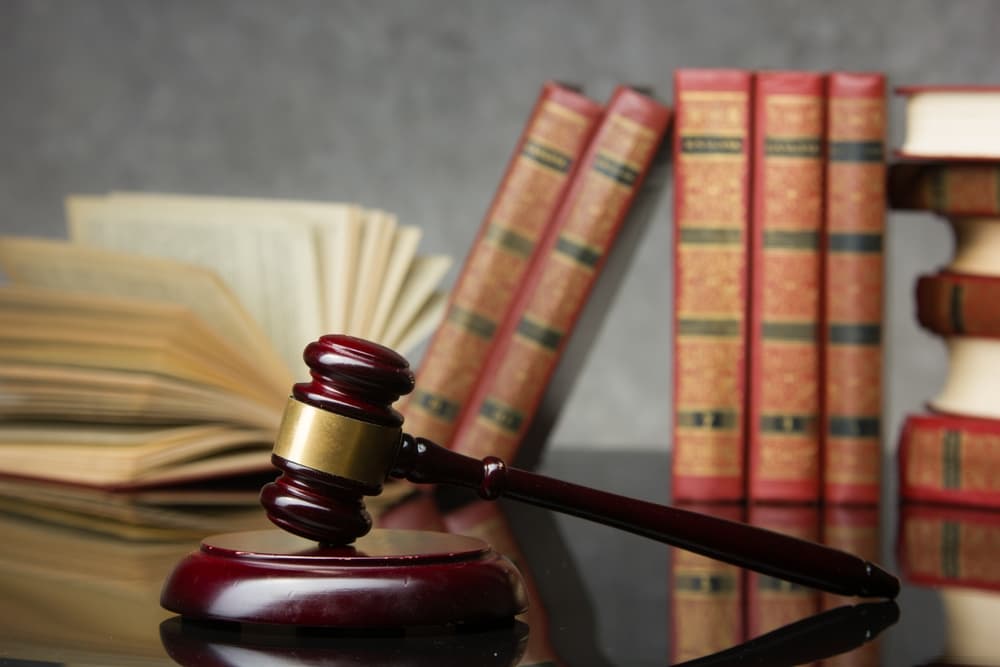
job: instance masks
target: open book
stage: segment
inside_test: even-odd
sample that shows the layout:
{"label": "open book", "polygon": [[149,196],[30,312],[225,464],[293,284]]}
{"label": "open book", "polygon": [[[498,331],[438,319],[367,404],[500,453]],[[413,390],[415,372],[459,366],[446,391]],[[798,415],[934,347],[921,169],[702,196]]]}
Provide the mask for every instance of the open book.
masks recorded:
{"label": "open book", "polygon": [[405,352],[433,330],[443,313],[447,296],[437,289],[451,263],[445,256],[417,256],[420,230],[398,224],[392,215],[351,205],[116,192],[106,196],[73,196],[67,202],[70,241],[0,237],[0,271],[9,282],[0,286],[0,474],[51,479],[103,487],[153,486],[196,479],[254,472],[267,466],[271,441],[292,382],[306,374],[300,355],[306,343],[327,332],[340,332],[369,338]]}

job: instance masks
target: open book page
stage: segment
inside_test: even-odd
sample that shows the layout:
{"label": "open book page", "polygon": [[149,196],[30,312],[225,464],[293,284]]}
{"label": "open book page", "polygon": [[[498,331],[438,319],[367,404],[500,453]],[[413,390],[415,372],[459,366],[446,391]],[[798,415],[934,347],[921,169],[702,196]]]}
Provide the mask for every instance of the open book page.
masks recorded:
{"label": "open book page", "polygon": [[198,422],[219,422],[274,429],[281,421],[281,404],[269,406],[258,401],[148,372],[22,363],[0,362],[0,419],[24,419],[67,420],[80,422],[176,424]]}
{"label": "open book page", "polygon": [[87,485],[128,487],[144,484],[191,481],[226,474],[241,474],[269,469],[272,432],[266,429],[251,429],[219,425],[198,425],[167,428],[127,428],[117,425],[102,428],[98,425],[69,425],[14,423],[0,425],[0,467],[5,474],[32,477],[38,476],[42,462],[60,461],[60,466],[46,466],[44,478]]}
{"label": "open book page", "polygon": [[322,277],[322,297],[324,301],[322,329],[324,334],[346,332],[351,314],[355,291],[363,227],[363,212],[359,207],[349,206],[339,215],[334,212],[323,215],[316,221],[319,247],[319,264]]}
{"label": "open book page", "polygon": [[[443,296],[434,297],[436,289],[451,266],[452,260],[447,256],[416,256],[402,281],[399,293],[392,307],[384,329],[376,340],[405,354],[412,346],[404,347],[400,346],[403,339],[414,339],[417,343],[430,333],[440,320],[440,315],[433,321],[434,313],[439,312],[443,316],[443,307],[439,306],[435,309],[434,303],[447,299]],[[432,322],[430,331],[417,325],[419,315],[423,310],[428,312],[423,321],[430,317]]]}
{"label": "open book page", "polygon": [[365,338],[376,341],[382,340],[384,332],[406,275],[416,256],[417,249],[422,233],[418,227],[399,225],[395,232],[385,266],[385,270],[370,324],[361,334]]}
{"label": "open book page", "polygon": [[175,347],[169,339],[136,339],[120,335],[109,335],[106,331],[94,337],[78,330],[46,327],[28,339],[6,321],[0,324],[0,361],[97,369],[107,369],[124,372],[149,372],[239,395],[244,386],[240,380],[204,364],[203,360]]}
{"label": "open book page", "polygon": [[[312,229],[316,266],[319,276],[314,285],[318,305],[314,308],[319,321],[318,335],[325,333],[347,333],[385,343],[390,338],[419,340],[431,332],[423,327],[421,337],[404,330],[443,278],[451,261],[443,256],[424,258],[415,254],[422,234],[417,227],[398,225],[396,218],[385,212],[344,203],[275,199],[198,196],[154,193],[115,192],[106,197],[72,196],[66,202],[71,232],[85,219],[98,217],[109,208],[131,210],[130,217],[152,216],[164,221],[178,219],[227,221],[231,224],[244,225],[251,219],[277,220],[283,229],[294,222]],[[300,365],[299,356],[295,356],[293,370]],[[436,282],[430,286],[424,280],[432,277]]]}
{"label": "open book page", "polygon": [[321,333],[319,274],[314,228],[299,216],[283,214],[275,208],[223,202],[205,202],[179,197],[158,196],[121,198],[113,196],[108,198],[72,197],[66,202],[70,236],[75,242],[108,249],[177,260],[212,270],[230,287],[242,304],[266,332],[289,370],[298,374],[303,347]]}
{"label": "open book page", "polygon": [[398,225],[395,216],[381,211],[366,211],[363,229],[361,249],[358,261],[358,273],[350,320],[345,333],[363,337],[374,319],[375,309]]}
{"label": "open book page", "polygon": [[[4,333],[4,341],[16,340],[21,342],[53,340],[53,332],[70,346],[77,341],[136,341],[147,347],[154,341],[165,341],[197,363],[229,378],[227,385],[233,387],[236,394],[256,398],[266,409],[281,401],[288,388],[283,384],[275,384],[275,378],[259,371],[258,361],[253,355],[221,338],[188,309],[174,304],[15,285],[2,285],[0,289],[0,312],[3,316],[0,328]],[[137,368],[135,372],[150,371],[154,368]]]}
{"label": "open book page", "polygon": [[388,340],[386,345],[403,353],[411,350],[432,333],[440,323],[446,311],[448,304],[448,294],[443,292],[435,292],[431,296],[418,311],[398,339]]}
{"label": "open book page", "polygon": [[122,296],[183,305],[230,343],[244,350],[269,377],[274,377],[271,386],[288,386],[291,377],[285,365],[276,355],[266,335],[214,273],[208,270],[172,261],[111,252],[58,241],[0,237],[0,269],[14,284],[101,295]]}
{"label": "open book page", "polygon": [[[223,212],[224,217],[232,219],[232,213],[252,208],[259,214],[263,212],[277,218],[294,218],[311,226],[315,236],[317,259],[320,279],[316,285],[321,303],[318,311],[324,333],[347,332],[355,296],[363,230],[366,220],[371,217],[366,210],[356,204],[302,200],[185,195],[157,193],[113,192],[110,197],[123,205],[161,208],[168,206],[177,210],[185,209],[193,217],[203,216],[206,210]],[[86,207],[89,197],[72,197],[68,202],[72,220],[78,199]]]}

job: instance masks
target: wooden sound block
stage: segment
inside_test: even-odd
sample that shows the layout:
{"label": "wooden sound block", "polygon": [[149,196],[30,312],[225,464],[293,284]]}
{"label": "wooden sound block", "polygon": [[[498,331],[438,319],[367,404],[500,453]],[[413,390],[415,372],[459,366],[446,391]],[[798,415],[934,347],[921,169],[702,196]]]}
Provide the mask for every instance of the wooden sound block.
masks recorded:
{"label": "wooden sound block", "polygon": [[345,547],[323,546],[277,529],[216,535],[205,539],[198,550],[181,561],[167,579],[161,595],[161,606],[189,618],[247,623],[364,629],[460,625],[493,625],[508,622],[527,608],[523,580],[514,565],[484,542],[474,538],[437,532],[400,530],[376,530]]}

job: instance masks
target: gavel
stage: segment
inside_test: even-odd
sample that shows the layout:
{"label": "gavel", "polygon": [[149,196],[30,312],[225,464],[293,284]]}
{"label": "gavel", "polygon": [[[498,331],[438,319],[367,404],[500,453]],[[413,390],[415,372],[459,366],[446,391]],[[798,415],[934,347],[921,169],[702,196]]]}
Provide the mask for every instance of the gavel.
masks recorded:
{"label": "gavel", "polygon": [[474,488],[483,499],[509,498],[597,522],[754,571],[839,595],[893,598],[899,593],[899,580],[876,565],[848,553],[794,537],[666,505],[660,505],[589,488],[511,467],[497,457],[473,459],[402,431],[403,417],[391,405],[414,388],[414,376],[406,360],[390,349],[368,341],[341,335],[327,335],[308,345],[303,355],[312,379],[294,386],[275,444],[271,460],[283,474],[261,491],[261,501],[271,521],[286,531],[329,547],[348,545],[370,531],[373,522],[364,505],[364,497],[378,495],[389,477],[421,484],[447,484]]}

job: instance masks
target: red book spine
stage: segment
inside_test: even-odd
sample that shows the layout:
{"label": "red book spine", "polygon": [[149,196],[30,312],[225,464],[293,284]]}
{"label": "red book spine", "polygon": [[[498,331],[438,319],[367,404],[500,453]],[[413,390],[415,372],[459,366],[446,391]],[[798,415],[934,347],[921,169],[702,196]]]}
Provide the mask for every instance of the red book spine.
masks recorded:
{"label": "red book spine", "polygon": [[543,87],[464,265],[451,297],[448,313],[430,341],[416,377],[416,389],[401,406],[409,431],[445,445],[451,442],[465,400],[481,377],[481,371],[531,263],[537,258],[540,241],[565,194],[601,116],[601,106],[572,89],[550,82]]}
{"label": "red book spine", "polygon": [[[671,664],[698,658],[738,645],[745,639],[744,616],[744,593],[746,570],[674,547],[670,552],[670,638]],[[679,507],[735,521],[743,521],[745,512],[742,504],[713,504],[679,503]]]}
{"label": "red book spine", "polygon": [[898,446],[900,497],[906,500],[947,503],[961,505],[1000,508],[1000,420],[938,414],[908,415],[902,430]]}
{"label": "red book spine", "polygon": [[754,184],[751,247],[751,279],[748,408],[748,496],[753,500],[816,502],[820,495],[820,449],[821,367],[820,343],[822,252],[823,190],[824,76],[805,72],[760,72],[755,79]]}
{"label": "red book spine", "polygon": [[916,290],[917,319],[926,330],[941,336],[952,336],[956,335],[989,338],[1000,338],[1000,277],[942,272],[933,275],[923,276],[918,279]]}
{"label": "red book spine", "polygon": [[745,404],[750,188],[751,74],[740,70],[679,70],[675,73],[674,196],[673,455],[672,466],[672,496],[677,500],[739,500],[745,497]]}
{"label": "red book spine", "polygon": [[988,162],[964,163],[916,163],[902,162],[889,166],[888,189],[888,200],[891,208],[905,210],[925,210],[951,216],[1000,216],[1000,164]]}
{"label": "red book spine", "polygon": [[533,267],[521,288],[511,314],[499,334],[497,343],[483,371],[484,381],[475,390],[460,419],[453,449],[477,457],[492,455],[513,461],[525,433],[531,424],[551,378],[632,203],[663,140],[670,120],[670,109],[632,88],[618,87],[607,107],[606,113],[543,245],[543,260]]}
{"label": "red book spine", "polygon": [[[796,621],[809,617],[820,610],[820,593],[808,587],[754,572],[747,572],[746,609],[747,637],[752,638]],[[819,507],[808,505],[751,505],[748,510],[748,520],[751,524],[777,532],[812,541],[818,541],[820,534]]]}
{"label": "red book spine", "polygon": [[1000,591],[1000,560],[996,557],[1000,550],[1000,514],[993,511],[907,504],[901,507],[897,547],[899,567],[906,580],[919,584],[938,587],[958,586],[988,590]]}
{"label": "red book spine", "polygon": [[884,270],[886,89],[883,73],[836,73],[828,77],[825,250],[823,366],[824,388],[822,450],[823,499],[828,502],[877,504],[880,496],[882,383],[882,334]]}

